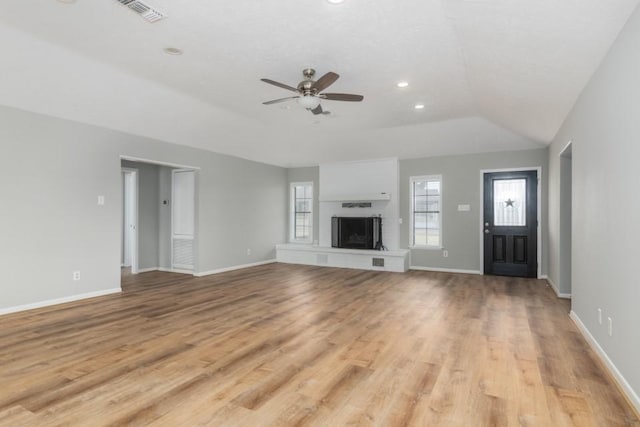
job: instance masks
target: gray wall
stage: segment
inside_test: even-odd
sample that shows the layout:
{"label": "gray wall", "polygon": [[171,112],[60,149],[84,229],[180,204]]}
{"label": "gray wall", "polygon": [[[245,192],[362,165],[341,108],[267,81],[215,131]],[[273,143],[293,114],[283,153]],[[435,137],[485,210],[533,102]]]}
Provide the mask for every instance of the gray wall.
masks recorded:
{"label": "gray wall", "polygon": [[[315,167],[310,167],[292,168],[288,169],[288,183],[297,182],[313,182],[313,241],[319,241],[319,167]],[[287,205],[286,207],[288,213],[289,211],[289,199],[287,199]],[[287,215],[287,224],[290,225],[289,222],[289,215]],[[289,191],[289,185],[287,185],[287,191]],[[289,238],[287,233],[287,239]]]}
{"label": "gray wall", "polygon": [[[209,152],[161,142],[93,126],[48,117],[0,106],[0,164],[5,178],[0,183],[0,193],[3,197],[0,219],[5,226],[0,254],[0,267],[4,274],[0,287],[0,309],[119,287],[120,279],[121,211],[121,155],[200,167],[197,176],[198,205],[197,210],[197,226],[199,233],[196,270],[201,272],[275,258],[274,245],[286,241],[287,173],[285,169]],[[73,282],[71,276],[74,270],[81,270],[81,281]],[[97,195],[105,195],[106,206],[97,206]],[[253,254],[246,255],[249,247]]]}
{"label": "gray wall", "polygon": [[[608,54],[577,101],[550,148],[549,154],[551,187],[558,189],[560,177],[559,152],[572,139],[572,180],[573,184],[572,237],[572,308],[636,393],[640,393],[640,370],[637,365],[640,358],[640,289],[637,272],[640,202],[638,185],[640,181],[640,86],[638,76],[640,72],[640,56],[637,49],[640,44],[640,10],[635,10]],[[553,280],[559,280],[559,229],[555,227],[551,230],[551,276]],[[549,201],[549,213],[553,224],[559,224],[560,194],[555,190]],[[606,317],[612,317],[614,324],[613,336],[607,336]],[[605,321],[602,326],[597,322],[597,308],[602,308]]]}
{"label": "gray wall", "polygon": [[[416,249],[411,251],[411,266],[468,270],[476,271],[481,270],[480,259],[480,171],[484,169],[493,169],[527,167],[542,167],[542,219],[542,274],[546,273],[545,249],[547,245],[546,233],[547,213],[545,205],[547,198],[547,169],[548,154],[546,149],[425,158],[400,160],[400,216],[403,220],[400,235],[400,248],[409,248],[410,220],[410,177],[424,175],[442,175],[443,208],[443,247],[449,251],[449,256],[444,258],[441,250],[432,250]],[[457,204],[471,204],[471,212],[457,212]]]}
{"label": "gray wall", "polygon": [[[542,272],[546,275],[545,249],[547,245],[546,221],[547,217],[546,203],[547,193],[547,170],[548,154],[546,149],[440,157],[401,160],[399,165],[400,173],[400,215],[403,220],[400,231],[400,247],[407,248],[409,244],[409,226],[410,210],[409,177],[418,175],[441,174],[443,178],[443,245],[449,252],[449,258],[444,258],[440,250],[412,250],[412,266],[480,271],[479,207],[480,203],[480,170],[523,167],[542,167],[542,205],[543,249]],[[314,182],[314,240],[317,240],[318,233],[319,191],[319,167],[307,167],[305,168],[292,168],[288,170],[288,182],[309,181]],[[471,204],[471,212],[457,212],[457,204]]]}
{"label": "gray wall", "polygon": [[139,258],[138,265],[139,269],[153,268],[158,267],[159,225],[159,170],[158,166],[144,163],[125,161],[121,162],[122,167],[130,168],[138,170],[138,254]]}

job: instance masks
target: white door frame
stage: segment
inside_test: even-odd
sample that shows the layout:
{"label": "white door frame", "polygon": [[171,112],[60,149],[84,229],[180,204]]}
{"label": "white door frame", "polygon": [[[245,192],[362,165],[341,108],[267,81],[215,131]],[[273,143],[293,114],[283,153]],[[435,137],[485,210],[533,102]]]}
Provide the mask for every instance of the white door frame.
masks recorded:
{"label": "white door frame", "polygon": [[[133,231],[130,235],[130,243],[129,241],[131,256],[131,274],[138,274],[139,268],[138,239],[138,224],[139,220],[138,213],[138,169],[122,167],[121,169],[125,176],[125,181],[124,186],[127,187],[127,183],[126,179],[127,175],[131,176],[131,188],[129,188],[130,193],[129,207],[133,224],[122,224],[125,226],[133,227]],[[126,191],[123,191],[123,210],[127,203],[126,196]]]}
{"label": "white door frame", "polygon": [[[195,172],[195,190],[194,213],[194,266],[193,271],[168,269],[169,271],[178,272],[195,275],[199,268],[199,252],[198,248],[199,220],[199,214],[198,210],[199,204],[199,175],[197,172],[202,169],[198,166],[162,161],[141,157],[122,154],[119,156],[120,160],[164,166],[172,168],[191,170]],[[173,254],[173,248],[170,246],[171,254]],[[173,231],[172,229],[170,238],[172,239]],[[173,206],[173,199],[171,202],[171,206]]]}
{"label": "white door frame", "polygon": [[480,170],[480,207],[479,211],[480,257],[480,266],[479,270],[484,276],[484,176],[486,173],[507,172],[528,171],[535,170],[537,173],[537,197],[538,201],[537,206],[537,219],[538,223],[537,230],[537,277],[542,278],[542,227],[543,223],[542,218],[542,166],[535,167],[504,168],[500,169],[486,169]]}
{"label": "white door frame", "polygon": [[120,159],[122,160],[140,163],[152,164],[154,165],[165,166],[173,168],[193,170],[199,170],[202,168],[195,166],[187,165],[161,161],[139,157],[133,156],[124,155],[120,155]]}
{"label": "white door frame", "polygon": [[[573,168],[572,155],[573,141],[569,140],[558,156],[560,165],[559,218],[559,275],[557,279],[557,286],[559,287],[556,291],[560,297],[571,298],[572,278],[572,254],[573,252],[572,239],[573,212],[567,219],[566,214],[567,206],[572,212],[573,208],[573,171],[568,178],[570,187],[571,197],[569,198],[564,197],[566,185],[566,175],[567,161],[572,172]],[[569,292],[560,292],[560,288],[566,291],[568,286]]]}

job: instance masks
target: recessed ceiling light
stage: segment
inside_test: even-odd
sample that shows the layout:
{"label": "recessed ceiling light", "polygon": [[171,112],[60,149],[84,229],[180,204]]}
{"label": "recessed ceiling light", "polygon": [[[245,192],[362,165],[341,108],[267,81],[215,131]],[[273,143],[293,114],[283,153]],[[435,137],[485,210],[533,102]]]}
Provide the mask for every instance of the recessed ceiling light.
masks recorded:
{"label": "recessed ceiling light", "polygon": [[164,47],[164,52],[170,55],[182,55],[183,53],[184,52],[180,49],[172,47],[166,47],[165,49]]}
{"label": "recessed ceiling light", "polygon": [[400,81],[402,82],[398,82],[397,85],[398,88],[405,88],[409,86],[409,83],[405,81]]}
{"label": "recessed ceiling light", "polygon": [[414,108],[420,110],[420,109],[424,109],[426,105],[419,103],[415,105]]}
{"label": "recessed ceiling light", "polygon": [[338,4],[340,4],[344,2],[344,0],[327,0],[329,3],[337,5]]}
{"label": "recessed ceiling light", "polygon": [[66,4],[71,4],[76,2],[76,0],[57,0],[58,2]]}

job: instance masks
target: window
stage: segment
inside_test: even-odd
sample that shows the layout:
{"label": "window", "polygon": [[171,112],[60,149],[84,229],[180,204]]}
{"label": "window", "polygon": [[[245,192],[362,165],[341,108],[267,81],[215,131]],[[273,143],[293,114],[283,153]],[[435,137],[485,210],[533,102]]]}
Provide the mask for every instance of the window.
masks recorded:
{"label": "window", "polygon": [[503,180],[493,180],[494,217],[494,226],[526,226],[526,179],[503,179]]}
{"label": "window", "polygon": [[290,222],[290,241],[295,242],[301,242],[310,243],[312,240],[313,199],[313,183],[307,182],[303,183],[291,183],[290,188],[291,195]]}
{"label": "window", "polygon": [[442,198],[442,194],[441,190],[442,182],[441,176],[410,177],[411,193],[411,214],[410,247],[442,248],[442,233],[441,229],[442,221],[441,214]]}

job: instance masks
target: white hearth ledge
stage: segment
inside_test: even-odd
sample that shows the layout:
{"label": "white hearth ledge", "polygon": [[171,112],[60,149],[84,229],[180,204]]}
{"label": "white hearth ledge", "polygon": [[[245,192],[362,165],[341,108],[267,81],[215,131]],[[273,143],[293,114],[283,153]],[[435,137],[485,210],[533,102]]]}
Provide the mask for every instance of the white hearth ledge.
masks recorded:
{"label": "white hearth ledge", "polygon": [[[334,267],[397,272],[406,272],[409,268],[410,254],[410,250],[394,250],[388,251],[345,249],[311,245],[293,244],[282,244],[276,245],[277,261],[284,263]],[[373,258],[380,258],[384,260],[384,267],[373,266]]]}

